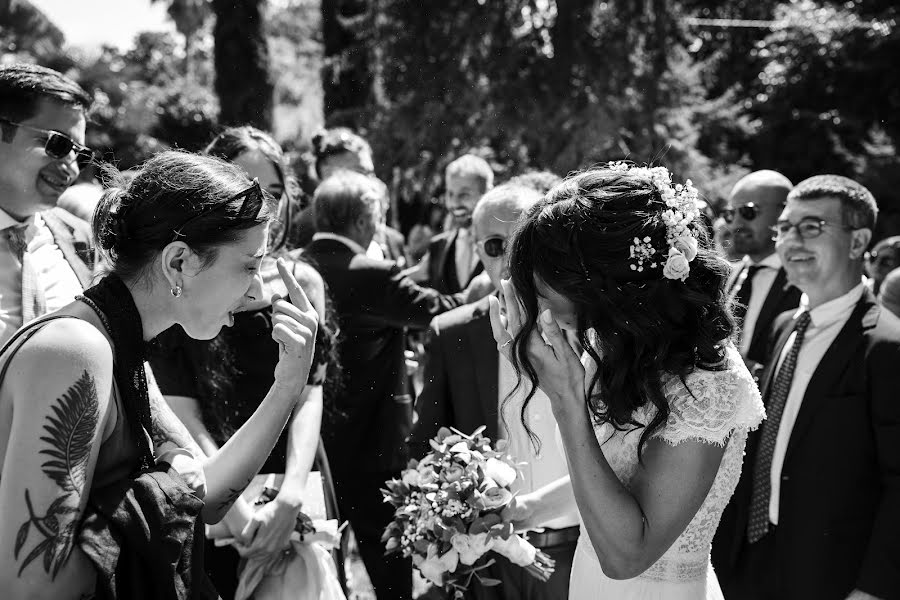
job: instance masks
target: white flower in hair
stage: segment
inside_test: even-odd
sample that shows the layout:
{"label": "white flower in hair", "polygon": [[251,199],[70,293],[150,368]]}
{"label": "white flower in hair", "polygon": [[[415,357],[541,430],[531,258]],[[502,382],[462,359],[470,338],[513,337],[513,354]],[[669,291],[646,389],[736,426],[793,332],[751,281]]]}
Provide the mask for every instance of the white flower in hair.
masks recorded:
{"label": "white flower in hair", "polygon": [[[620,161],[607,165],[610,170],[635,176],[646,180],[652,184],[668,209],[662,212],[661,217],[666,226],[667,240],[670,250],[663,271],[664,278],[686,280],[690,271],[689,263],[695,259],[699,250],[699,244],[691,225],[699,215],[698,205],[698,193],[691,180],[673,186],[670,172],[664,167],[636,167]],[[649,238],[644,238],[644,242],[635,237],[635,243],[630,247],[631,269],[637,271],[643,271],[644,262],[652,256]]]}

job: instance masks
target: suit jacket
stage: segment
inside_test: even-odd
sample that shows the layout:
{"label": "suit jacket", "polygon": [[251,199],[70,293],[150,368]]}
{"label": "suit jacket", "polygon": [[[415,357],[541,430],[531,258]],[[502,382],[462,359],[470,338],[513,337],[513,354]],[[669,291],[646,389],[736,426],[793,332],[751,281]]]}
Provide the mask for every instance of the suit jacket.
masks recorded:
{"label": "suit jacket", "polygon": [[406,253],[405,244],[405,239],[402,233],[386,225],[376,234],[376,238],[385,250],[385,258],[392,261],[396,262],[400,268],[405,268],[409,263],[409,259]]}
{"label": "suit jacket", "polygon": [[96,261],[96,255],[92,237],[92,232],[89,224],[61,208],[56,207],[41,213],[41,217],[53,236],[54,240],[84,289],[92,286],[92,276]]}
{"label": "suit jacket", "polygon": [[431,325],[431,335],[424,372],[424,385],[416,403],[417,420],[410,437],[410,450],[414,458],[421,458],[430,450],[428,440],[434,437],[441,426],[454,427],[465,433],[470,433],[482,425],[486,426],[485,435],[496,441],[498,427],[498,354],[491,330],[488,309],[488,297],[475,303],[463,306],[435,318]]}
{"label": "suit jacket", "polygon": [[785,268],[780,268],[764,301],[756,320],[746,358],[766,366],[770,358],[768,353],[769,339],[774,321],[782,313],[798,307],[800,302],[801,292],[798,288],[788,283]]}
{"label": "suit jacket", "polygon": [[[842,599],[855,587],[881,598],[900,598],[900,388],[900,319],[880,308],[868,290],[818,365],[810,381],[790,437],[782,469],[779,502],[779,522],[775,535],[775,584],[779,598]],[[755,458],[759,440],[758,430],[749,436],[741,479],[720,523],[713,544],[713,562],[721,581],[730,577],[746,545],[746,534]],[[792,318],[788,312],[777,320],[774,356],[779,356],[792,330]],[[764,399],[774,380],[776,360],[772,360],[760,380]]]}
{"label": "suit jacket", "polygon": [[327,285],[341,328],[338,344],[344,386],[336,398],[334,409],[340,414],[331,425],[323,430],[323,438],[333,471],[345,473],[349,470],[372,472],[394,472],[404,467],[408,456],[406,445],[412,418],[412,399],[408,390],[404,352],[405,342],[404,328],[425,329],[434,317],[463,303],[462,295],[447,296],[419,286],[402,274],[395,262],[375,260],[354,252],[338,240],[322,239],[311,242],[302,255],[315,265]]}
{"label": "suit jacket", "polygon": [[443,293],[457,293],[463,290],[474,277],[483,271],[483,264],[479,261],[468,278],[464,281],[460,281],[456,268],[456,245],[458,237],[458,229],[436,235],[432,238],[428,246],[429,258],[429,286]]}

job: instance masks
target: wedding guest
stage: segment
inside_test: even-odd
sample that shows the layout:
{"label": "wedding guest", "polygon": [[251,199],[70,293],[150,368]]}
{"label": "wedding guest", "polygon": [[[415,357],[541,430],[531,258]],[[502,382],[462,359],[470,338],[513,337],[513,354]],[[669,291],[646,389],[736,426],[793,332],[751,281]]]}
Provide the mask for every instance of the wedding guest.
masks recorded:
{"label": "wedding guest", "polygon": [[91,97],[72,80],[53,70],[30,64],[0,65],[0,229],[3,233],[0,247],[0,344],[8,340],[23,323],[67,305],[90,284],[95,259],[89,224],[56,206],[59,197],[77,178],[81,166],[92,158],[92,152],[84,146],[86,113],[91,103]]}
{"label": "wedding guest", "polygon": [[900,317],[900,267],[890,272],[884,279],[880,288],[880,292],[878,298],[880,304],[886,309],[896,316]]}
{"label": "wedding guest", "polygon": [[[527,212],[510,243],[510,282],[503,282],[504,315],[496,298],[490,300],[491,325],[500,351],[513,363],[520,385],[541,389],[548,397],[559,432],[582,525],[570,578],[569,599],[621,598],[722,599],[708,556],[716,524],[738,478],[747,433],[763,419],[763,408],[753,380],[730,340],[734,327],[724,286],[729,265],[710,249],[706,225],[697,209],[697,191],[690,185],[676,187],[665,167],[643,168],[615,163],[570,176]],[[584,363],[568,337],[572,335],[585,352]]]}
{"label": "wedding guest", "polygon": [[[499,355],[490,328],[487,297],[476,303],[465,305],[435,318],[431,325],[432,338],[427,355],[423,390],[416,402],[417,421],[409,439],[414,458],[420,458],[431,449],[428,444],[440,427],[453,427],[467,434],[484,425],[486,435],[492,439],[509,439],[509,451],[516,459],[527,463],[523,470],[524,479],[518,482],[514,491],[522,497],[567,475],[565,457],[553,441],[556,426],[547,397],[539,389],[528,406],[526,419],[533,430],[544,442],[536,449],[525,429],[517,421],[525,393],[515,389],[516,378],[512,365]],[[517,514],[521,523],[528,512],[529,541],[556,561],[555,571],[548,582],[541,582],[499,555],[494,565],[482,571],[485,576],[503,581],[500,586],[482,586],[475,582],[468,592],[471,598],[554,599],[567,598],[569,577],[578,535],[578,518],[574,498],[570,493],[560,501],[541,503],[542,514],[534,514],[521,502]],[[507,244],[519,217],[542,198],[536,190],[509,183],[494,188],[481,198],[473,211],[472,229],[478,254],[494,286],[499,290],[501,280],[508,277]],[[501,407],[512,391],[513,395],[501,416]],[[469,360],[457,360],[464,355]]]}
{"label": "wedding guest", "polygon": [[[260,473],[284,476],[271,501],[254,512],[249,503],[240,497],[224,518],[214,538],[236,537],[245,556],[281,553],[286,548],[303,506],[303,499],[309,473],[317,466],[329,490],[330,480],[326,461],[316,460],[323,409],[323,385],[330,366],[332,378],[338,375],[333,355],[334,325],[326,319],[324,284],[320,275],[304,261],[286,256],[284,224],[280,224],[258,269],[262,284],[261,296],[233,316],[233,325],[211,340],[193,340],[178,326],[161,334],[150,360],[164,397],[206,455],[213,455],[254,413],[275,381],[274,371],[279,359],[278,345],[272,340],[274,311],[273,302],[288,295],[275,264],[279,257],[301,285],[317,313],[319,324],[314,364],[308,380],[289,421],[261,469]],[[286,166],[281,148],[268,134],[249,126],[225,129],[203,152],[235,164],[280,202],[277,214],[285,214],[289,203]],[[206,570],[223,600],[234,598],[241,572],[241,556],[234,546],[216,547],[214,539],[207,540],[205,551]]]}
{"label": "wedding guest", "polygon": [[732,242],[735,252],[745,258],[737,265],[729,284],[729,292],[735,304],[735,315],[741,323],[739,350],[752,371],[768,362],[767,342],[774,318],[784,311],[799,306],[800,291],[788,282],[786,272],[775,249],[771,227],[776,223],[792,185],[786,177],[774,171],[763,170],[748,174],[735,184],[728,199],[728,207],[722,214],[732,234]]}
{"label": "wedding guest", "polygon": [[404,354],[405,328],[424,329],[433,317],[462,304],[462,295],[448,296],[420,287],[402,274],[394,261],[369,259],[365,252],[378,226],[379,197],[369,177],[350,171],[338,171],[316,189],[313,204],[318,232],[302,255],[318,268],[332,297],[341,331],[338,346],[345,386],[335,400],[335,411],[342,415],[322,431],[334,478],[340,511],[352,524],[367,571],[379,598],[411,598],[411,566],[409,560],[396,555],[385,556],[381,536],[393,515],[390,505],[383,502],[380,490],[386,481],[405,467],[408,454],[405,443],[411,423],[412,410]]}
{"label": "wedding guest", "polygon": [[476,254],[470,228],[472,211],[482,195],[493,187],[493,172],[485,160],[473,154],[466,154],[449,163],[445,172],[445,203],[451,219],[451,229],[431,238],[427,253],[420,263],[408,272],[413,279],[426,284],[443,293],[456,293],[466,289],[474,277],[483,272],[483,267]]}
{"label": "wedding guest", "polygon": [[760,382],[769,418],[749,442],[738,488],[722,519],[713,548],[716,567],[729,600],[747,598],[886,599],[900,597],[900,403],[896,400],[900,382],[900,320],[879,306],[862,281],[864,255],[876,223],[877,206],[870,192],[852,179],[824,174],[802,181],[788,194],[787,203],[776,224],[778,252],[790,279],[808,298],[808,303],[779,317],[775,327],[775,353]]}
{"label": "wedding guest", "polygon": [[871,287],[873,294],[878,295],[883,281],[890,272],[900,266],[900,236],[892,236],[879,241],[871,251],[866,254],[865,269],[871,281]]}
{"label": "wedding guest", "polygon": [[276,301],[273,336],[281,348],[274,383],[259,409],[222,450],[199,462],[199,450],[163,400],[149,393],[144,357],[146,342],[177,323],[192,337],[210,339],[232,321],[234,313],[261,296],[255,273],[265,249],[275,202],[235,166],[213,159],[179,152],[162,152],[147,162],[127,187],[119,187],[114,177],[95,214],[93,230],[108,259],[110,273],[71,304],[21,329],[0,353],[0,450],[4,457],[0,486],[1,538],[17,542],[0,557],[0,587],[12,598],[64,598],[101,597],[217,597],[203,574],[195,538],[202,533],[202,522],[218,522],[264,461],[304,389],[311,365],[317,318],[302,289],[283,264],[278,267],[292,302]]}

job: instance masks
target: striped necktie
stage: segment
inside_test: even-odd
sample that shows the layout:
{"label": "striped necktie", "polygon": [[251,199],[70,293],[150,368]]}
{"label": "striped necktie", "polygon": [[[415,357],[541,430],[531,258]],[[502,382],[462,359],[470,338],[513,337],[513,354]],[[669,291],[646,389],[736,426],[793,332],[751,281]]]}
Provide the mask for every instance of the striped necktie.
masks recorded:
{"label": "striped necktie", "polygon": [[796,319],[794,326],[795,336],[790,350],[777,372],[775,379],[769,392],[766,406],[767,418],[763,425],[753,471],[753,484],[747,531],[748,541],[753,544],[760,539],[768,532],[769,520],[769,509],[771,489],[771,467],[780,423],[791,387],[792,380],[805,332],[811,322],[810,311],[804,311]]}
{"label": "striped necktie", "polygon": [[19,260],[21,265],[22,320],[23,324],[43,315],[47,312],[44,292],[38,279],[38,274],[31,254],[27,249],[26,228],[22,226],[15,226],[7,228],[7,237],[10,249]]}

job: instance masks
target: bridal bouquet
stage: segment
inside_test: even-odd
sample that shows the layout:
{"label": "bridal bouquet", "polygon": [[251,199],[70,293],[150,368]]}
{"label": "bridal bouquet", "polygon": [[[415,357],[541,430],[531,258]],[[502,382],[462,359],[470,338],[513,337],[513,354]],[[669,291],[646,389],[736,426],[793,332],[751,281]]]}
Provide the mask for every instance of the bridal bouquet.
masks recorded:
{"label": "bridal bouquet", "polygon": [[513,531],[513,524],[500,516],[513,497],[510,486],[519,476],[517,465],[505,451],[506,443],[503,439],[493,447],[490,439],[482,435],[482,426],[470,436],[442,427],[430,444],[433,450],[420,461],[411,461],[399,479],[390,480],[382,491],[386,501],[395,507],[395,516],[383,535],[387,553],[399,552],[412,558],[414,564],[424,577],[460,598],[475,578],[485,585],[496,585],[501,582],[478,573],[493,563],[493,559],[480,560],[492,551],[504,556],[542,581],[546,581],[555,568],[552,559]]}

